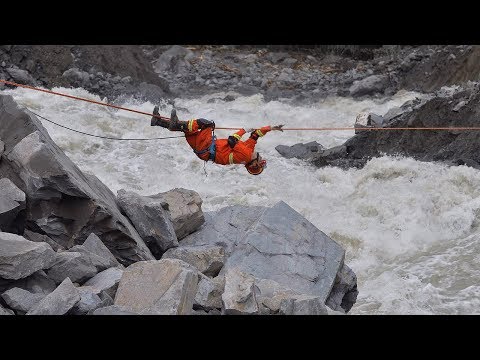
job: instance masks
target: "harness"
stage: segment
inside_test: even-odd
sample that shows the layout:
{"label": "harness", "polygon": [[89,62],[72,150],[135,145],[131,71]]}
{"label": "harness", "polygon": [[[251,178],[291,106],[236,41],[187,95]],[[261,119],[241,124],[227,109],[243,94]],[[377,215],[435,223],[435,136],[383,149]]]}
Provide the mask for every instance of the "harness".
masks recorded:
{"label": "harness", "polygon": [[209,157],[206,161],[210,160],[214,161],[215,160],[216,152],[216,140],[217,138],[215,134],[214,133],[214,129],[212,129],[212,141],[209,147],[205,149],[199,151],[195,150],[193,150],[196,155],[201,155],[207,152],[209,152]]}

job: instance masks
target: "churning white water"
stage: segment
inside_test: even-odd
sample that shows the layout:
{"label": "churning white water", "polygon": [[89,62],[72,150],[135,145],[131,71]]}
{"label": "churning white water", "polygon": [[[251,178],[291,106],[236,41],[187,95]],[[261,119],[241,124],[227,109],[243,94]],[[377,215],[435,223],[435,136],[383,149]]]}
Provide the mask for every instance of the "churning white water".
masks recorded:
{"label": "churning white water", "polygon": [[[268,168],[259,176],[250,176],[242,165],[224,166],[207,163],[204,172],[204,162],[197,158],[183,138],[154,141],[113,141],[89,137],[66,130],[41,120],[53,139],[82,170],[93,173],[115,192],[122,188],[149,195],[179,187],[196,190],[202,198],[204,211],[215,210],[228,205],[272,205],[282,199],[346,249],[346,262],[358,276],[359,297],[350,314],[465,314],[480,313],[480,245],[478,232],[480,225],[480,176],[477,170],[463,166],[451,167],[404,158],[383,157],[372,160],[362,169],[343,170],[332,167],[318,169],[298,159],[285,159],[276,152],[275,146],[317,141],[327,148],[341,144],[353,135],[351,131],[323,132],[305,131],[271,132],[258,141],[257,150],[268,160]],[[381,115],[420,94],[401,92],[388,99],[359,101],[343,98],[330,98],[307,107],[300,107],[277,101],[265,102],[260,95],[239,98],[233,102],[209,101],[212,95],[192,100],[176,99],[177,113],[181,121],[200,116],[215,121],[218,127],[259,127],[265,125],[283,124],[287,127],[351,127],[359,111],[371,111]],[[128,138],[143,138],[181,135],[159,127],[150,127],[150,117],[24,89],[2,91],[11,95],[18,103],[47,118],[72,128],[99,135]],[[81,89],[58,88],[57,91],[101,101],[102,99]],[[129,101],[124,106],[151,113],[155,104]],[[227,137],[231,132],[217,129],[217,137]],[[171,107],[163,105],[162,115],[169,116]]]}

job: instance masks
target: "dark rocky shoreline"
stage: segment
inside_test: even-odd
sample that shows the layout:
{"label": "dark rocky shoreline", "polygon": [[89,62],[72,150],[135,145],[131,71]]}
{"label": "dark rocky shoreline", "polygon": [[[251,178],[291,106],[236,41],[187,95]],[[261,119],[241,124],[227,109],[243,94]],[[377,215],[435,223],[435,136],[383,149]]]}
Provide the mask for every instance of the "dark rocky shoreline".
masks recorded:
{"label": "dark rocky shoreline", "polygon": [[358,97],[369,96],[389,96],[401,89],[425,92],[432,92],[442,87],[477,79],[480,72],[480,47],[469,45],[384,46],[375,48],[364,48],[357,46],[294,48],[275,46],[213,46],[105,45],[84,46],[78,45],[5,45],[0,47],[0,78],[26,84],[50,88],[55,86],[80,87],[113,101],[120,101],[130,96],[155,102],[162,98],[171,100],[176,97],[193,97],[220,92],[230,92],[246,95],[259,93],[264,95],[266,101],[284,99],[291,101],[307,103],[333,95]]}

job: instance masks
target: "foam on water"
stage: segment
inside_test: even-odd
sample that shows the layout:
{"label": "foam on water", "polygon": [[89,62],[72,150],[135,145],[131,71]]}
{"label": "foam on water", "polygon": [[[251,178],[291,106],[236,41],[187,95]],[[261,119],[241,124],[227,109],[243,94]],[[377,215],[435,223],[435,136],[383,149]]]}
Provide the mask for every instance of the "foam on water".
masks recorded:
{"label": "foam on water", "polygon": [[[268,160],[268,168],[259,176],[250,176],[242,166],[223,166],[207,163],[204,174],[204,163],[196,157],[183,138],[157,141],[112,141],[89,137],[66,130],[41,120],[53,139],[82,170],[93,173],[115,192],[122,188],[149,195],[179,187],[196,190],[203,199],[203,210],[210,211],[234,204],[271,206],[282,199],[346,249],[346,262],[358,276],[359,296],[351,314],[438,314],[477,313],[480,305],[479,288],[474,280],[480,275],[478,235],[480,207],[480,178],[477,170],[463,166],[449,168],[439,164],[419,162],[408,158],[384,157],[372,160],[362,169],[343,170],[331,167],[318,169],[298,159],[285,159],[276,152],[275,146],[317,141],[326,147],[339,145],[352,136],[354,131],[319,132],[309,131],[272,132],[258,141],[257,150]],[[221,127],[258,127],[269,124],[283,124],[287,127],[352,127],[359,111],[371,111],[381,115],[420,94],[402,91],[389,99],[355,101],[351,99],[334,97],[309,106],[296,106],[280,101],[265,102],[260,95],[239,98],[231,102],[207,102],[211,98],[226,95],[207,96],[192,100],[176,99],[177,113],[181,120],[202,117],[215,121]],[[149,117],[25,89],[2,91],[13,96],[18,103],[47,118],[78,130],[111,137],[146,138],[178,135],[160,127],[151,127]],[[57,88],[57,91],[101,101],[98,97],[80,89]],[[155,104],[131,102],[122,105],[150,113]],[[231,131],[216,130],[217,137],[227,137]],[[168,116],[171,109],[163,103],[161,114]]]}

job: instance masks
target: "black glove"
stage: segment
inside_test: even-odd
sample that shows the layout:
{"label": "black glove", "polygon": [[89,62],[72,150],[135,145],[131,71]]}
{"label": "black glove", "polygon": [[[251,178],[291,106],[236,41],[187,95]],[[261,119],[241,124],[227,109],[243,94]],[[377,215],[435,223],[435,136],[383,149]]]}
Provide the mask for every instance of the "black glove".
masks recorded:
{"label": "black glove", "polygon": [[234,136],[230,135],[232,136],[229,136],[227,142],[228,140],[228,145],[233,149],[237,143],[238,141],[238,139]]}

